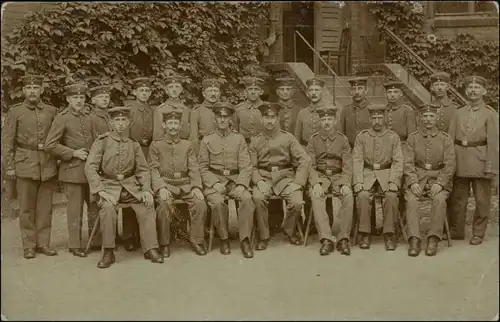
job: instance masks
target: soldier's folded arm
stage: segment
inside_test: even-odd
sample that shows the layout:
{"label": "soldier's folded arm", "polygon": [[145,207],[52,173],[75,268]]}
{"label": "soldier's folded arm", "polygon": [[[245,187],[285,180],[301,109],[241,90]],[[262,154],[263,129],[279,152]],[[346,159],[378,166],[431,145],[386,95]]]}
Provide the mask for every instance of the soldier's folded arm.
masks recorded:
{"label": "soldier's folded arm", "polygon": [[49,153],[53,154],[65,161],[71,160],[74,156],[75,150],[60,143],[60,141],[65,131],[66,125],[64,118],[64,116],[59,114],[60,115],[56,115],[48,133],[46,138],[44,150]]}
{"label": "soldier's folded arm", "polygon": [[90,195],[97,194],[102,191],[105,191],[105,188],[98,173],[101,166],[104,149],[103,144],[103,140],[98,138],[99,139],[95,140],[91,148],[85,164],[84,171],[86,177],[89,184]]}
{"label": "soldier's folded arm", "polygon": [[206,141],[206,139],[203,139],[200,144],[198,158],[201,176],[202,181],[204,186],[211,187],[220,182],[216,175],[212,173],[209,169],[209,153]]}
{"label": "soldier's folded arm", "polygon": [[444,168],[439,171],[439,174],[435,183],[440,185],[444,188],[447,187],[448,183],[452,180],[455,172],[456,166],[456,159],[454,143],[450,136],[447,134],[444,143],[444,159],[443,157]]}
{"label": "soldier's folded arm", "polygon": [[151,182],[151,176],[149,167],[141,147],[138,142],[134,141],[133,146],[134,146],[135,160],[135,175],[138,180],[141,187],[141,192],[148,192],[152,193]]}
{"label": "soldier's folded arm", "polygon": [[149,162],[151,173],[151,184],[154,195],[162,188],[166,188],[166,184],[164,180],[161,175],[158,148],[155,141],[150,145],[149,154]]}
{"label": "soldier's folded arm", "polygon": [[314,145],[314,141],[312,138],[308,143],[307,148],[306,148],[308,153],[311,158],[311,167],[309,173],[309,178],[308,178],[310,186],[313,187],[317,184],[320,183],[320,177],[316,169],[317,164],[316,161],[316,151]]}
{"label": "soldier's folded arm", "polygon": [[291,141],[290,144],[290,150],[293,158],[298,160],[298,166],[296,170],[294,182],[299,185],[303,187],[305,186],[309,175],[309,171],[311,167],[311,159],[310,157],[296,138],[290,134],[289,137]]}
{"label": "soldier's folded arm", "polygon": [[200,166],[194,150],[193,144],[189,144],[188,151],[187,156],[188,154],[188,167],[189,175],[190,179],[191,189],[192,190],[196,188],[202,190],[203,184],[202,182]]}
{"label": "soldier's folded arm", "polygon": [[243,137],[239,137],[240,143],[239,141],[238,160],[239,174],[237,179],[235,183],[244,187],[245,189],[249,189],[250,180],[252,176],[253,168],[248,148],[246,141]]}
{"label": "soldier's folded arm", "polygon": [[11,171],[15,170],[15,165],[14,161],[15,153],[15,139],[17,131],[17,126],[18,122],[16,109],[10,108],[12,109],[8,111],[6,121],[4,125],[3,133],[2,137],[3,149],[3,162],[5,166],[6,171]]}

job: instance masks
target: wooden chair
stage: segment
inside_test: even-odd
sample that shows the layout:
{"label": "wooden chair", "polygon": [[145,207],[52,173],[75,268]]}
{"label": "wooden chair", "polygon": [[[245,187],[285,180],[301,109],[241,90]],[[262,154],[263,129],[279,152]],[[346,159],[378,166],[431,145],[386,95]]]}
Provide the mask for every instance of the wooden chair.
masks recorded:
{"label": "wooden chair", "polygon": [[323,50],[319,52],[322,57],[326,57],[326,61],[329,66],[332,67],[332,62],[334,58],[337,58],[337,66],[336,70],[339,76],[346,76],[350,73],[351,67],[351,41],[350,28],[347,27],[342,29],[340,38],[339,49],[337,50]]}

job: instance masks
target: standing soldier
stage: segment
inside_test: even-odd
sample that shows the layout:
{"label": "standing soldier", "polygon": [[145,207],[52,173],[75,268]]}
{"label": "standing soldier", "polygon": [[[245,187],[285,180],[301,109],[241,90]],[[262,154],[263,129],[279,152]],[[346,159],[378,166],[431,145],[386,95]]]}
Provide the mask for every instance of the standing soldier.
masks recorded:
{"label": "standing soldier", "polygon": [[371,117],[372,127],[359,133],[355,141],[353,152],[353,187],[356,194],[356,211],[359,217],[359,231],[361,235],[360,249],[370,249],[371,211],[373,196],[375,192],[384,194],[382,205],[384,215],[383,228],[386,250],[391,251],[396,249],[396,241],[394,237],[394,226],[398,216],[398,197],[403,171],[403,157],[401,143],[398,135],[385,127],[385,105],[370,105],[369,110]]}
{"label": "standing soldier", "polygon": [[192,142],[180,138],[180,130],[182,126],[183,111],[174,107],[170,110],[164,110],[162,126],[164,130],[164,136],[152,143],[149,153],[153,191],[157,196],[158,205],[157,210],[157,226],[160,254],[164,257],[170,257],[171,218],[175,210],[173,202],[177,199],[184,200],[188,205],[190,216],[190,241],[194,251],[200,256],[206,254],[204,242],[204,226],[207,209],[202,190],[202,183],[198,161],[193,146]]}
{"label": "standing soldier", "polygon": [[294,133],[295,136],[302,146],[306,147],[308,145],[308,141],[311,136],[319,130],[319,118],[316,112],[316,109],[323,106],[322,97],[324,89],[324,80],[314,77],[306,81],[307,89],[307,95],[310,101],[309,107],[303,109],[298,113]]}
{"label": "standing soldier", "polygon": [[447,93],[449,87],[450,75],[445,72],[437,72],[431,75],[431,85],[430,89],[432,94],[432,104],[438,106],[437,126],[440,131],[448,132],[450,122],[458,107],[448,96]]}
{"label": "standing soldier", "polygon": [[352,102],[344,107],[340,112],[339,123],[339,131],[348,137],[351,148],[354,146],[355,139],[358,133],[366,129],[371,128],[370,114],[368,110],[369,102],[366,97],[368,90],[367,85],[368,77],[357,77],[349,79],[350,89],[352,98]]}
{"label": "standing soldier", "polygon": [[294,91],[294,78],[289,77],[287,78],[277,78],[276,80],[277,84],[276,93],[279,99],[277,103],[283,106],[283,108],[280,112],[280,124],[282,129],[293,134],[295,131],[295,127],[298,113],[300,112],[300,107],[293,102],[292,98]]}
{"label": "standing soldier", "polygon": [[[141,77],[132,80],[133,88],[132,93],[136,99],[129,103],[130,111],[130,116],[129,137],[139,143],[145,156],[148,156],[149,146],[152,142],[153,134],[153,120],[154,108],[148,102],[152,92],[151,86],[152,84],[152,79],[147,77]],[[132,208],[126,208],[122,210],[123,222],[123,238],[124,246],[127,251],[133,251],[139,247],[139,230],[137,218]]]}
{"label": "standing soldier", "polygon": [[344,255],[350,255],[349,240],[351,231],[354,203],[351,189],[352,173],[352,163],[351,148],[346,136],[336,130],[336,107],[325,107],[317,110],[320,119],[321,129],[310,138],[307,150],[312,159],[312,165],[309,176],[310,192],[314,216],[315,224],[319,232],[319,236],[321,244],[320,255],[327,255],[334,250],[334,240],[329,222],[329,218],[326,209],[326,200],[325,195],[331,192],[340,197],[341,201],[340,216],[340,231],[338,237],[337,249]]}
{"label": "standing soldier", "polygon": [[115,254],[114,256],[117,216],[117,204],[126,202],[136,212],[139,222],[141,244],[145,259],[149,259],[154,263],[163,263],[163,259],[157,250],[157,236],[155,222],[154,203],[151,191],[151,179],[148,165],[138,142],[128,137],[127,132],[130,121],[130,108],[118,106],[109,110],[113,131],[100,135],[93,144],[85,168],[85,173],[89,180],[90,192],[98,196],[100,224],[103,241],[102,246],[102,257],[97,266],[101,268],[107,268],[115,262]]}
{"label": "standing soldier", "polygon": [[449,133],[455,145],[456,163],[456,171],[450,200],[451,204],[450,228],[453,239],[464,239],[465,229],[465,219],[470,188],[471,183],[476,206],[473,222],[471,245],[478,245],[482,243],[487,226],[490,211],[491,199],[491,180],[498,177],[498,114],[485,104],[483,98],[486,93],[486,80],[479,76],[470,76],[465,79],[464,84],[466,88],[465,93],[469,101],[467,105],[457,110],[450,124]]}
{"label": "standing soldier", "polygon": [[385,92],[388,103],[386,107],[387,123],[387,128],[397,133],[403,145],[409,135],[417,130],[417,125],[416,114],[413,108],[403,103],[403,93],[402,89],[403,83],[396,81],[391,81],[384,84]]}
{"label": "standing soldier", "polygon": [[82,224],[83,208],[84,200],[87,205],[89,215],[93,213],[92,206],[90,200],[89,187],[87,179],[84,172],[85,162],[87,158],[89,150],[94,140],[92,133],[92,122],[90,111],[84,106],[85,102],[87,87],[84,83],[65,86],[66,98],[69,104],[68,108],[56,115],[46,139],[45,150],[62,160],[59,169],[59,180],[63,183],[65,192],[67,197],[67,222],[69,238],[69,251],[74,255],[80,257],[85,257],[87,256],[82,247]]}
{"label": "standing soldier", "polygon": [[[249,149],[252,162],[254,167],[252,177],[253,187],[253,198],[255,205],[260,240],[256,246],[256,250],[263,250],[267,248],[270,235],[269,230],[268,209],[269,199],[272,195],[279,196],[285,199],[287,204],[287,211],[282,226],[291,244],[300,246],[301,240],[295,235],[296,223],[301,214],[303,202],[303,189],[307,180],[311,163],[311,158],[293,135],[279,128],[279,111],[281,107],[278,103],[264,103],[259,108],[262,115],[263,132],[252,140]],[[293,162],[298,165],[294,173]]]}
{"label": "standing soldier", "polygon": [[190,124],[189,125],[191,109],[186,106],[180,99],[180,96],[183,91],[183,84],[184,78],[179,75],[173,74],[166,79],[166,91],[168,98],[165,102],[156,108],[154,114],[154,123],[153,140],[158,140],[162,139],[164,134],[163,122],[163,113],[172,109],[177,109],[181,111],[182,115],[180,133],[180,138],[187,140],[189,138]]}
{"label": "standing soldier", "polygon": [[204,192],[214,217],[214,221],[221,243],[220,252],[225,255],[230,253],[228,230],[229,209],[224,200],[226,196],[233,199],[239,203],[238,216],[239,236],[241,250],[245,258],[253,258],[253,252],[250,245],[250,239],[253,226],[255,208],[249,188],[252,171],[252,165],[246,142],[243,136],[237,132],[230,129],[230,123],[235,108],[228,103],[222,102],[215,105],[214,110],[217,129],[202,140],[199,153],[199,159],[202,178],[205,188]]}
{"label": "standing soldier", "polygon": [[261,116],[258,108],[262,103],[261,96],[263,93],[262,87],[264,83],[262,79],[252,76],[254,77],[244,77],[241,81],[245,86],[246,100],[239,104],[235,108],[236,110],[234,114],[234,125],[237,132],[241,133],[247,142],[250,143],[250,139],[258,134],[262,131]]}
{"label": "standing soldier", "polygon": [[7,176],[11,179],[17,178],[17,185],[20,208],[20,214],[19,221],[24,252],[24,258],[29,259],[35,258],[35,251],[49,256],[57,255],[56,251],[49,246],[50,242],[52,219],[52,199],[55,177],[57,173],[56,160],[43,150],[46,137],[57,111],[55,107],[42,102],[40,97],[43,92],[43,76],[27,75],[22,78],[25,101],[9,110],[4,126],[3,139],[3,160]]}
{"label": "standing soldier", "polygon": [[196,153],[199,149],[199,143],[205,135],[212,133],[215,129],[215,118],[212,109],[215,103],[219,101],[220,97],[220,82],[215,79],[206,79],[202,81],[203,90],[202,94],[205,100],[199,105],[197,105],[191,113],[190,124],[190,135],[189,140],[194,144]]}
{"label": "standing soldier", "polygon": [[448,134],[439,130],[437,124],[440,106],[424,105],[421,110],[421,124],[423,129],[409,135],[405,149],[405,163],[404,167],[407,226],[410,246],[408,250],[408,256],[418,256],[421,250],[419,200],[428,196],[432,201],[430,224],[430,229],[428,233],[426,255],[432,256],[436,254],[442,231],[446,214],[447,200],[452,187],[452,181],[455,168],[455,154],[453,142]]}

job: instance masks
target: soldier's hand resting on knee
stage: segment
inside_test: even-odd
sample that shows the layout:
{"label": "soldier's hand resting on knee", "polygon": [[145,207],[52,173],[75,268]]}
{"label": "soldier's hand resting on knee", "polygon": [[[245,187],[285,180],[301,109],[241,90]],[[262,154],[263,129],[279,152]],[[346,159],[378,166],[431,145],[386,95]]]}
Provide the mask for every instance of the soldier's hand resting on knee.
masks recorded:
{"label": "soldier's hand resting on knee", "polygon": [[197,199],[202,200],[204,199],[204,196],[202,192],[199,188],[196,187],[192,189],[191,193],[193,197]]}
{"label": "soldier's hand resting on knee", "polygon": [[436,183],[434,183],[431,188],[430,190],[430,194],[432,198],[433,197],[437,195],[443,188],[442,186]]}
{"label": "soldier's hand resting on knee", "polygon": [[219,182],[218,182],[214,184],[213,188],[218,192],[222,194],[224,194],[226,191],[226,189],[224,185]]}
{"label": "soldier's hand resting on knee", "polygon": [[323,198],[324,196],[324,190],[321,185],[322,184],[318,183],[314,185],[312,191],[313,195],[318,198]]}
{"label": "soldier's hand resting on knee", "polygon": [[172,198],[172,195],[170,191],[166,188],[160,188],[159,193],[160,198],[162,201],[166,201],[171,198]]}
{"label": "soldier's hand resting on knee", "polygon": [[389,183],[389,191],[396,192],[398,191],[398,186],[394,183],[390,182],[392,183]]}
{"label": "soldier's hand resting on knee", "polygon": [[352,192],[349,186],[347,185],[342,185],[340,191],[343,196],[346,196],[351,194]]}
{"label": "soldier's hand resting on knee", "polygon": [[152,192],[147,191],[143,191],[145,192],[142,192],[142,196],[141,198],[144,204],[149,208],[153,207],[153,197],[151,193]]}
{"label": "soldier's hand resting on knee", "polygon": [[270,193],[270,186],[263,180],[261,180],[257,182],[257,186],[260,191],[265,195],[269,195]]}
{"label": "soldier's hand resting on knee", "polygon": [[234,190],[234,196],[238,199],[240,199],[242,195],[245,190],[245,187],[241,185],[238,185]]}
{"label": "soldier's hand resting on knee", "polygon": [[114,197],[105,191],[101,191],[97,194],[99,194],[100,198],[112,204],[113,205],[117,205],[118,202],[117,201]]}
{"label": "soldier's hand resting on knee", "polygon": [[422,197],[423,192],[419,184],[417,183],[413,183],[410,187],[411,190],[414,195],[420,198],[421,197]]}
{"label": "soldier's hand resting on knee", "polygon": [[357,184],[355,184],[353,188],[354,188],[354,192],[356,193],[360,192],[363,188],[363,185],[359,183]]}

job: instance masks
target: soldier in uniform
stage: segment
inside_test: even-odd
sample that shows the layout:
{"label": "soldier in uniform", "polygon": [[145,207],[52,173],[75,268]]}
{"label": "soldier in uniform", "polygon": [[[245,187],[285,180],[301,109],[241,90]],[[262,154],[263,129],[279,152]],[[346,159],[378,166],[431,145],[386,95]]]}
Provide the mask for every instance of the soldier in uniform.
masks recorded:
{"label": "soldier in uniform", "polygon": [[57,111],[56,108],[41,101],[40,97],[43,92],[43,76],[27,75],[22,78],[25,100],[9,110],[4,126],[3,139],[3,160],[8,178],[13,179],[17,178],[17,186],[20,208],[20,214],[19,221],[24,252],[24,258],[29,259],[35,258],[35,251],[49,256],[57,255],[56,251],[49,246],[50,242],[52,219],[52,199],[55,177],[57,173],[56,160],[43,150],[46,137]]}
{"label": "soldier in uniform", "polygon": [[253,258],[253,252],[250,245],[250,239],[253,226],[255,208],[249,186],[253,168],[251,162],[247,144],[242,134],[230,129],[230,122],[234,112],[234,107],[227,103],[220,102],[213,106],[217,129],[211,134],[205,136],[201,143],[199,154],[199,159],[202,178],[205,188],[204,193],[211,209],[218,235],[221,240],[220,252],[225,255],[230,253],[228,230],[229,209],[225,202],[225,197],[232,198],[239,203],[238,212],[238,222],[240,245],[241,250],[245,258]]}
{"label": "soldier in uniform", "polygon": [[184,200],[188,205],[190,218],[190,241],[194,251],[200,256],[206,254],[204,242],[204,227],[207,209],[202,190],[202,183],[199,165],[193,145],[190,141],[180,138],[180,131],[182,127],[183,110],[173,107],[169,110],[163,109],[163,122],[164,136],[151,144],[149,157],[152,180],[152,188],[157,197],[157,226],[160,254],[164,257],[170,256],[171,220],[173,213],[176,209],[173,203],[176,199]]}
{"label": "soldier in uniform", "polygon": [[[281,105],[274,103],[264,103],[259,108],[262,114],[263,132],[256,137],[252,139],[249,149],[252,162],[254,167],[252,176],[253,190],[253,199],[255,204],[257,221],[260,239],[256,247],[257,251],[267,249],[269,238],[268,206],[269,198],[273,195],[279,196],[285,199],[287,204],[287,213],[284,218],[283,229],[289,240],[294,245],[301,245],[301,239],[295,235],[296,223],[301,214],[303,202],[303,189],[307,180],[311,163],[311,158],[293,135],[279,128],[279,112]],[[296,171],[294,171],[293,163],[297,165]]]}
{"label": "soldier in uniform", "polygon": [[108,112],[108,108],[110,107],[110,100],[111,86],[107,85],[103,85],[101,86],[97,86],[89,89],[92,104],[94,106],[91,113],[92,125],[92,130],[94,138],[111,130],[110,119]]}
{"label": "soldier in uniform", "polygon": [[334,251],[335,238],[333,237],[328,215],[326,211],[326,200],[325,195],[331,192],[340,197],[341,201],[340,218],[340,231],[338,237],[337,249],[344,255],[350,255],[349,240],[352,223],[354,201],[351,189],[352,173],[352,162],[351,149],[347,137],[335,129],[337,108],[333,107],[325,107],[316,110],[320,118],[321,129],[316,133],[312,135],[308,143],[307,150],[312,159],[312,165],[309,176],[310,189],[309,194],[312,202],[315,224],[319,232],[319,236],[321,244],[320,255],[324,256]]}
{"label": "soldier in uniform", "polygon": [[322,97],[324,89],[324,80],[314,77],[306,81],[307,89],[307,95],[310,101],[309,106],[303,109],[298,113],[296,122],[294,135],[299,141],[302,146],[307,147],[309,138],[319,130],[319,118],[316,112],[316,109],[323,106]]}
{"label": "soldier in uniform", "polygon": [[430,227],[427,239],[426,255],[435,256],[443,229],[447,205],[447,200],[452,187],[452,180],[455,169],[455,154],[453,142],[448,134],[439,130],[437,123],[440,106],[432,105],[424,105],[420,112],[422,129],[409,135],[405,148],[405,158],[404,173],[407,226],[410,246],[408,250],[408,256],[418,256],[421,250],[419,200],[428,196],[432,201],[430,220]]}
{"label": "soldier in uniform", "polygon": [[371,117],[372,127],[359,133],[355,141],[353,152],[353,188],[356,195],[356,211],[359,217],[359,230],[361,237],[360,248],[365,249],[370,248],[371,216],[371,211],[373,196],[375,192],[384,194],[382,205],[384,215],[383,228],[386,250],[391,251],[396,249],[396,241],[394,237],[394,226],[398,216],[398,197],[403,171],[403,157],[401,143],[398,135],[393,131],[386,128],[385,123],[385,105],[369,105],[369,110]]}
{"label": "soldier in uniform", "polygon": [[190,135],[189,140],[195,144],[195,151],[199,152],[199,143],[205,135],[212,133],[215,129],[215,117],[212,110],[214,104],[220,100],[220,82],[215,79],[206,79],[202,81],[203,90],[202,94],[205,100],[201,104],[196,106],[191,113],[190,124]]}
{"label": "soldier in uniform", "polygon": [[295,128],[297,116],[301,109],[293,102],[292,98],[294,91],[294,78],[288,77],[283,78],[277,78],[276,81],[277,85],[276,89],[276,93],[278,97],[278,102],[276,102],[284,107],[280,112],[280,121],[281,129],[291,133],[295,133]]}
{"label": "soldier in uniform", "polygon": [[339,123],[339,131],[348,137],[351,148],[354,146],[355,139],[360,131],[371,128],[371,123],[370,114],[368,110],[369,102],[366,97],[368,91],[367,84],[368,77],[355,77],[348,80],[351,87],[352,102],[344,107],[340,112]]}
{"label": "soldier in uniform", "polygon": [[106,268],[112,265],[115,261],[114,254],[118,203],[127,204],[134,210],[138,217],[142,250],[145,258],[150,260],[154,263],[163,263],[163,258],[157,251],[157,237],[153,196],[151,190],[151,179],[148,165],[139,143],[128,137],[128,130],[131,112],[129,107],[117,106],[109,110],[113,131],[100,135],[93,144],[85,168],[85,173],[89,181],[90,193],[98,195],[99,212],[101,232],[103,240],[102,247],[102,257],[97,266],[101,268]]}
{"label": "soldier in uniform", "polygon": [[431,85],[430,89],[432,94],[432,103],[439,107],[438,112],[437,126],[440,131],[448,132],[450,122],[458,107],[448,96],[447,92],[449,87],[450,75],[445,72],[437,72],[431,75]]}
{"label": "soldier in uniform", "polygon": [[388,103],[386,107],[387,123],[387,128],[397,133],[403,145],[409,135],[417,130],[417,121],[416,114],[413,108],[403,103],[403,93],[402,89],[403,83],[396,81],[391,81],[384,84],[385,92]]}
{"label": "soldier in uniform", "polygon": [[[148,103],[150,97],[152,92],[152,79],[147,77],[140,77],[132,80],[133,87],[132,94],[135,96],[136,100],[129,103],[130,111],[129,137],[139,143],[145,156],[148,156],[149,146],[152,142],[153,134],[153,116],[155,108]],[[132,208],[126,208],[122,210],[123,222],[123,238],[124,246],[127,251],[133,251],[139,247],[139,230],[137,218]]]}
{"label": "soldier in uniform", "polygon": [[88,210],[88,214],[96,213],[92,206],[96,204],[90,202],[89,186],[84,171],[85,162],[87,158],[89,150],[94,140],[92,133],[92,121],[89,109],[84,106],[86,97],[87,85],[79,83],[65,86],[66,96],[69,106],[61,112],[55,116],[54,120],[47,136],[45,144],[45,151],[50,153],[62,160],[59,169],[59,179],[63,184],[67,199],[67,222],[69,237],[69,249],[72,254],[79,257],[87,257],[82,247],[82,224],[83,208],[84,200],[87,205]]}
{"label": "soldier in uniform", "polygon": [[467,105],[457,110],[450,124],[449,133],[455,145],[456,163],[456,171],[450,200],[451,204],[450,228],[453,239],[464,239],[465,221],[470,185],[472,185],[476,206],[474,215],[472,232],[473,236],[470,241],[470,245],[478,245],[482,243],[487,226],[490,211],[491,199],[491,180],[498,177],[498,114],[484,103],[483,97],[486,93],[486,80],[479,76],[471,76],[464,79],[465,91],[468,101]]}
{"label": "soldier in uniform", "polygon": [[247,142],[250,143],[250,139],[258,134],[262,131],[261,116],[258,108],[263,102],[261,98],[263,91],[262,87],[264,83],[262,79],[255,77],[244,77],[240,82],[245,85],[246,100],[239,104],[235,108],[236,110],[234,114],[234,124],[236,131],[242,134]]}
{"label": "soldier in uniform", "polygon": [[180,133],[180,138],[187,140],[189,138],[190,124],[189,125],[190,119],[191,109],[184,104],[180,99],[180,96],[183,91],[183,87],[182,83],[185,79],[179,75],[173,74],[166,78],[166,91],[168,98],[164,103],[158,106],[155,110],[153,119],[154,119],[153,141],[162,139],[164,134],[163,121],[163,114],[165,111],[169,111],[173,109],[177,109],[181,111],[182,115]]}

